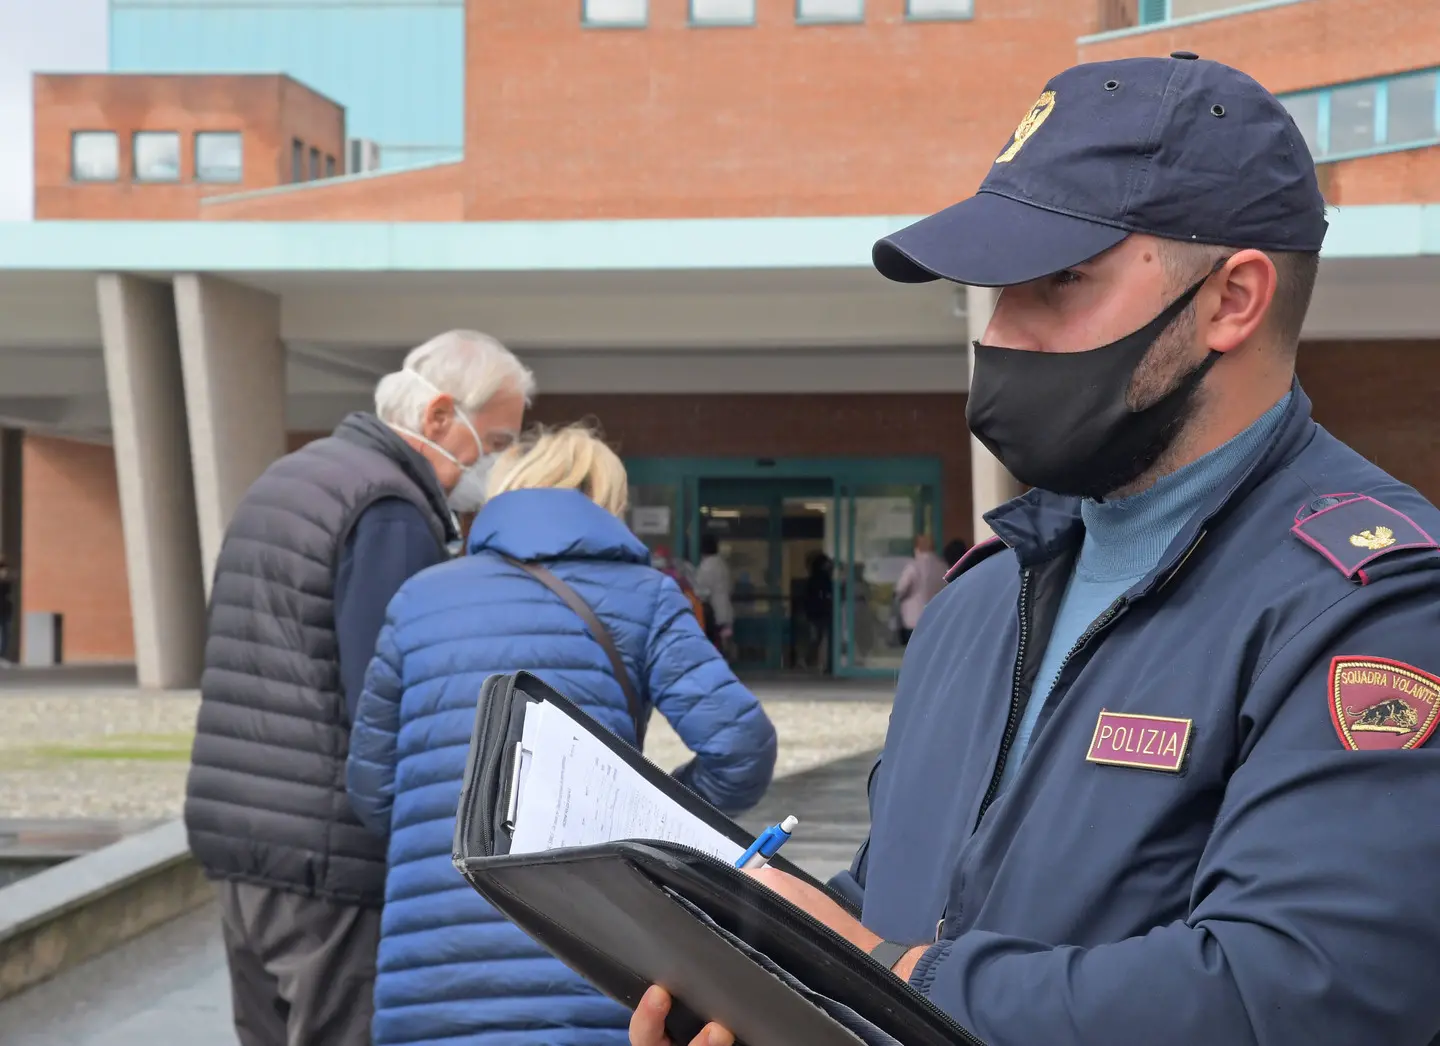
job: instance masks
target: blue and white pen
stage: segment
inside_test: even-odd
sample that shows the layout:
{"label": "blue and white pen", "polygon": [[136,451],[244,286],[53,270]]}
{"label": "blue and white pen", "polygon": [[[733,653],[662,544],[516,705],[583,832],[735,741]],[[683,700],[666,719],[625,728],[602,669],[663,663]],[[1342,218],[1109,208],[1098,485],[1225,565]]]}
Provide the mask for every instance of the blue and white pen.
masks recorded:
{"label": "blue and white pen", "polygon": [[783,821],[764,830],[736,863],[738,869],[751,869],[764,867],[790,837],[798,823],[798,819],[792,815],[786,817]]}

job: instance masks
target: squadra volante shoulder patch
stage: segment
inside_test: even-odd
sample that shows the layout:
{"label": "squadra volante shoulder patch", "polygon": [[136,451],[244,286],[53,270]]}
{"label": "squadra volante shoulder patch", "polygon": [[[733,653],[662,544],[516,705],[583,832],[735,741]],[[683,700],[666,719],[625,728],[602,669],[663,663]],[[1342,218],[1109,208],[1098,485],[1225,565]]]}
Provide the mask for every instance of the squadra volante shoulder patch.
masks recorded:
{"label": "squadra volante shoulder patch", "polygon": [[1338,656],[1332,660],[1329,676],[1330,716],[1343,745],[1351,750],[1416,749],[1428,742],[1440,719],[1440,679],[1409,664],[1378,657]]}

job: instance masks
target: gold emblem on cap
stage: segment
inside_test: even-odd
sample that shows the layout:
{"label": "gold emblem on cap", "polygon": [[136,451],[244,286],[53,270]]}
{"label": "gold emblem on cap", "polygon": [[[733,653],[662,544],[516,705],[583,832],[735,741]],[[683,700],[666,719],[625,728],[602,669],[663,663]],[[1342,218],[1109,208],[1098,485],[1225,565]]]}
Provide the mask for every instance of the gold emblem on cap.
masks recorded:
{"label": "gold emblem on cap", "polygon": [[1025,143],[1038,129],[1048,117],[1055,107],[1056,95],[1055,91],[1045,91],[1038,99],[1020,122],[1015,131],[1011,143],[994,162],[1003,163],[1010,162],[1018,153]]}
{"label": "gold emblem on cap", "polygon": [[1369,550],[1379,550],[1387,548],[1395,544],[1396,540],[1391,529],[1383,526],[1378,526],[1373,531],[1367,530],[1350,536],[1349,542],[1356,547]]}

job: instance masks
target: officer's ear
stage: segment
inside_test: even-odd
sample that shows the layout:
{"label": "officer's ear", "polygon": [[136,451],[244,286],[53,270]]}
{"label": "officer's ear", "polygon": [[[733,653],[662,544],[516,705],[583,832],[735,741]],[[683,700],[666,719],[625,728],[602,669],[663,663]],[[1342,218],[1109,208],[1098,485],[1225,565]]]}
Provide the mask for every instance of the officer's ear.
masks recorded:
{"label": "officer's ear", "polygon": [[1224,262],[1197,296],[1196,305],[1197,326],[1207,347],[1216,352],[1228,352],[1248,342],[1264,325],[1275,299],[1277,276],[1274,263],[1263,251],[1245,249],[1237,252]]}

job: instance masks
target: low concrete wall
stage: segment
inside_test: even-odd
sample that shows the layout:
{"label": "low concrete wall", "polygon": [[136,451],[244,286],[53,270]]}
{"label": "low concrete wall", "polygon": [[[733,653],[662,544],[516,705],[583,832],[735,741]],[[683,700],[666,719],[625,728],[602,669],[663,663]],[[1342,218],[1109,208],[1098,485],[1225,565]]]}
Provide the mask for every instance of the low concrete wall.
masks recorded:
{"label": "low concrete wall", "polygon": [[183,823],[177,820],[60,864],[0,890],[0,1000],[112,948],[212,899],[214,891],[189,853]]}

